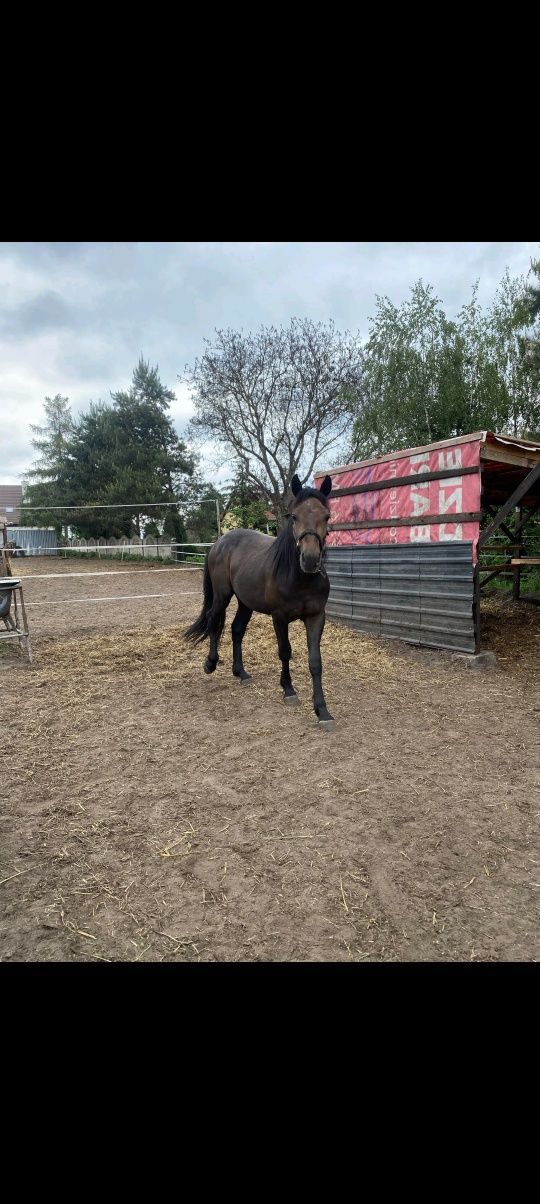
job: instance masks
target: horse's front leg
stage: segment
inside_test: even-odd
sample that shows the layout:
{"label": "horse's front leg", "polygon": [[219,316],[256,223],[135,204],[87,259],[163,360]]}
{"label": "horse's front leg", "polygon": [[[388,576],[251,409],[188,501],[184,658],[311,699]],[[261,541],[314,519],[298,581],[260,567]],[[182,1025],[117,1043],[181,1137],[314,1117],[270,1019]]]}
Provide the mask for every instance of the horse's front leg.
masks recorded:
{"label": "horse's front leg", "polygon": [[289,668],[289,664],[292,653],[291,646],[288,637],[288,623],[284,618],[273,616],[273,623],[278,645],[278,654],[282,664],[282,671],[280,679],[280,684],[284,691],[284,700],[287,705],[298,705],[298,696],[292,685]]}
{"label": "horse's front leg", "polygon": [[333,726],[333,719],[327,708],[322,687],[322,663],[320,649],[320,642],[325,623],[325,614],[323,610],[320,614],[308,617],[304,621],[307,635],[308,647],[309,667],[313,682],[313,705],[321,726]]}

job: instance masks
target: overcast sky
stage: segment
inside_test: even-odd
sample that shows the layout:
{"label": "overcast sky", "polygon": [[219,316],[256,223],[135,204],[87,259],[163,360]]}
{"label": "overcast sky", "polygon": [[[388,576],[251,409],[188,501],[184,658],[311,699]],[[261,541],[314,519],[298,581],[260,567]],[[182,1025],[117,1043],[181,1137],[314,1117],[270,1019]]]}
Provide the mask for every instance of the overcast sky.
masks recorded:
{"label": "overcast sky", "polygon": [[161,380],[178,395],[171,412],[181,435],[192,411],[189,395],[176,376],[204,350],[203,340],[221,326],[254,331],[259,325],[282,325],[295,316],[334,322],[338,328],[367,336],[377,294],[386,295],[399,306],[419,278],[432,285],[450,318],[470,299],[473,282],[479,280],[479,303],[489,305],[507,266],[512,276],[526,275],[539,252],[539,242],[521,243],[0,243],[0,484],[17,484],[35,457],[29,424],[42,424],[44,398],[58,393],[69,397],[74,415],[86,409],[91,401],[110,400],[110,392],[129,387],[139,355],[159,367]]}

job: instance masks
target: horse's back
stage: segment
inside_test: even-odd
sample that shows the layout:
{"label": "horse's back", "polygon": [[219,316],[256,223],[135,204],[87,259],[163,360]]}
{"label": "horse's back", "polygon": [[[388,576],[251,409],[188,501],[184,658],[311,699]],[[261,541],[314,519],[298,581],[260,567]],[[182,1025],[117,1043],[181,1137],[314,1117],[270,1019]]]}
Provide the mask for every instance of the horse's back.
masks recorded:
{"label": "horse's back", "polygon": [[266,583],[269,567],[269,552],[275,541],[273,537],[252,529],[237,528],[223,535],[211,548],[208,562],[214,583],[222,588],[230,588],[249,608],[266,611]]}
{"label": "horse's back", "polygon": [[220,537],[212,547],[216,550],[220,548],[230,550],[239,546],[249,549],[258,547],[267,549],[269,545],[275,542],[275,537],[263,533],[255,529],[235,528]]}
{"label": "horse's back", "polygon": [[250,557],[254,554],[264,555],[275,541],[273,537],[252,529],[237,528],[221,536],[211,548],[209,558],[210,567],[224,562],[229,563],[233,557],[236,563],[245,556]]}

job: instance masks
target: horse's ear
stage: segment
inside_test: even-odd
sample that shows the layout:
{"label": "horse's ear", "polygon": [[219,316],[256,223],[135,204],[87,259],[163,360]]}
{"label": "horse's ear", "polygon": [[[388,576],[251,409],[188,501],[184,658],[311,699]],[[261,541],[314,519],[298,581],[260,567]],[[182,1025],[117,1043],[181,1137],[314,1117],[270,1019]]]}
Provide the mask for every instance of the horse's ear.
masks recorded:
{"label": "horse's ear", "polygon": [[320,491],[327,497],[330,495],[332,487],[332,482],[331,477],[327,475],[320,486]]}
{"label": "horse's ear", "polygon": [[291,489],[294,496],[297,496],[301,492],[302,486],[299,477],[295,474],[292,479],[291,484]]}

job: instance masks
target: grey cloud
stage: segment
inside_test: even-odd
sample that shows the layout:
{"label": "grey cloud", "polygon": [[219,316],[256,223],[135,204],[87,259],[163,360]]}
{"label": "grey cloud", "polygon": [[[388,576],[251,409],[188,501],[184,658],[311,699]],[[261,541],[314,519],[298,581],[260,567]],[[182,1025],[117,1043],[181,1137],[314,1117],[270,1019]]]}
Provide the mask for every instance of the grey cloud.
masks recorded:
{"label": "grey cloud", "polygon": [[106,380],[114,381],[118,373],[118,366],[114,354],[100,351],[96,352],[70,343],[58,352],[56,359],[56,367],[60,375],[71,379],[75,378],[84,382],[100,382]]}
{"label": "grey cloud", "polygon": [[69,306],[57,292],[50,290],[40,293],[16,307],[0,309],[0,322],[3,334],[11,336],[19,336],[24,338],[39,334],[43,331],[74,327],[77,323],[77,318],[73,308]]}
{"label": "grey cloud", "polygon": [[87,248],[91,248],[92,244],[80,242],[0,242],[0,253],[8,251],[22,262],[34,265],[38,262],[47,260],[66,261],[78,259]]}
{"label": "grey cloud", "polygon": [[23,473],[27,471],[36,454],[30,443],[30,438],[10,438],[9,443],[5,440],[0,447],[0,484],[19,484]]}

